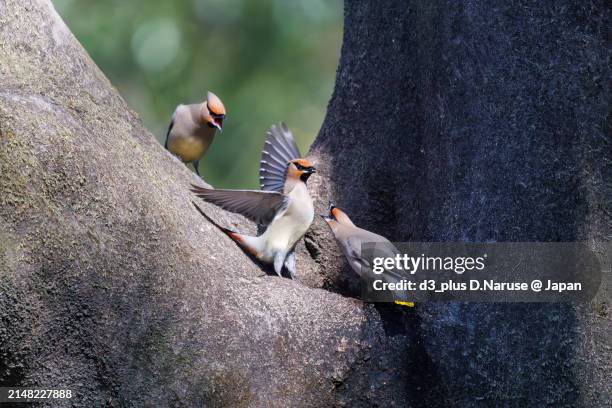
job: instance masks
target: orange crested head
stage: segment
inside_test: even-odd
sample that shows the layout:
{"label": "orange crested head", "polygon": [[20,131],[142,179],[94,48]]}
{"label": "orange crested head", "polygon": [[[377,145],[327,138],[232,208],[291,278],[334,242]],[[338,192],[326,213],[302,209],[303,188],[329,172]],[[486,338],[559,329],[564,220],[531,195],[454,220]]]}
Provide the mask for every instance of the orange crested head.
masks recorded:
{"label": "orange crested head", "polygon": [[221,100],[213,93],[209,91],[207,95],[207,99],[204,105],[203,114],[205,122],[211,127],[214,127],[222,131],[223,126],[223,122],[225,118],[226,112],[225,108]]}
{"label": "orange crested head", "polygon": [[341,224],[353,226],[354,225],[352,221],[350,219],[347,214],[340,209],[336,207],[332,204],[330,204],[329,211],[329,218],[338,222]]}
{"label": "orange crested head", "polygon": [[289,162],[288,166],[287,175],[288,178],[294,178],[306,182],[310,176],[316,172],[315,168],[307,159],[299,158],[300,159],[295,159]]}

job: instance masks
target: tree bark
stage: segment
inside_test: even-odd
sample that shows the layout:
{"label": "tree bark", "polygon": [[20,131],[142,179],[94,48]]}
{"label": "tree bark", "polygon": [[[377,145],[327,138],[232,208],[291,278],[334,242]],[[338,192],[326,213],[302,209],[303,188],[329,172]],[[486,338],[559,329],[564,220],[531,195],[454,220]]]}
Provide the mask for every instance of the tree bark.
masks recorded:
{"label": "tree bark", "polygon": [[[343,401],[348,405],[368,405],[372,399],[389,397],[402,381],[386,386],[387,378],[401,378],[402,372],[378,378],[404,344],[387,338],[375,309],[356,300],[267,275],[193,208],[188,187],[199,179],[158,144],[79,45],[48,1],[4,0],[0,2],[0,312],[0,381],[5,385],[71,388],[77,397],[64,404],[84,406],[329,406]],[[244,222],[204,203],[201,208],[220,222],[245,230]]]}
{"label": "tree bark", "polygon": [[[540,305],[422,304],[414,310],[367,304],[338,294],[354,294],[356,278],[347,268],[323,222],[317,221],[299,251],[298,266],[302,284],[268,275],[194,210],[188,188],[197,178],[156,142],[70,33],[47,0],[1,0],[0,5],[0,351],[0,383],[8,385],[72,388],[77,396],[65,405],[156,406],[486,406],[501,400],[508,405],[602,406],[610,397],[610,352],[609,283],[605,282],[598,298],[590,305]],[[331,198],[360,224],[393,240],[544,241],[590,240],[596,248],[610,241],[610,153],[606,125],[610,85],[604,32],[610,18],[603,2],[557,2],[545,6],[520,3],[412,2],[390,1],[345,3],[345,34],[335,90],[324,125],[310,153],[322,172],[310,185],[321,211]],[[203,211],[223,224],[245,231],[248,222],[202,203]]]}
{"label": "tree bark", "polygon": [[[423,304],[416,308],[419,318],[412,330],[417,344],[408,355],[410,403],[423,406],[605,406],[611,400],[611,320],[609,315],[612,221],[612,156],[609,115],[611,80],[606,30],[610,25],[610,11],[603,1],[510,2],[502,1],[399,1],[345,2],[345,33],[335,89],[323,128],[311,149],[322,170],[325,195],[350,214],[356,223],[396,241],[517,241],[588,241],[599,256],[604,273],[600,292],[591,304]],[[348,271],[329,267],[330,286],[344,287]],[[314,229],[312,237],[323,235],[325,230]],[[316,238],[321,249],[332,245]]]}

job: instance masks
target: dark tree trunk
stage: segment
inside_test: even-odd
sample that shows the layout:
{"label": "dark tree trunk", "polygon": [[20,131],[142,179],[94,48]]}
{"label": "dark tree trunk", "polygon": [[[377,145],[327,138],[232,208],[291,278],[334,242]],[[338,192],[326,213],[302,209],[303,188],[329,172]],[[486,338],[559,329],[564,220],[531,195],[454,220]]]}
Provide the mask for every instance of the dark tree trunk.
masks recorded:
{"label": "dark tree trunk", "polygon": [[[187,186],[197,178],[159,146],[88,57],[47,1],[0,0],[0,382],[5,385],[73,388],[77,396],[65,405],[158,406],[454,406],[503,404],[513,406],[567,405],[600,406],[610,399],[610,320],[607,309],[609,282],[591,305],[517,305],[423,304],[412,310],[370,305],[332,293],[353,293],[356,279],[345,266],[326,227],[319,220],[309,234],[298,261],[302,281],[312,287],[267,275],[193,209]],[[347,210],[359,224],[396,240],[549,241],[590,240],[599,252],[610,239],[610,139],[606,130],[610,88],[605,31],[610,19],[604,2],[532,4],[385,1],[381,2],[347,2],[344,41],[337,82],[326,121],[311,153],[323,172],[310,186],[321,210],[330,198]],[[244,230],[243,220],[203,204],[209,216]]]}
{"label": "dark tree trunk", "polygon": [[[609,117],[610,93],[609,46],[605,38],[610,26],[609,9],[603,1],[514,2],[510,1],[408,1],[346,2],[345,35],[335,89],[324,125],[311,151],[327,175],[326,195],[353,216],[357,223],[396,241],[589,241],[604,264],[604,283],[592,304],[424,304],[416,309],[421,321],[413,327],[419,345],[408,358],[411,403],[424,406],[490,406],[494,403],[511,406],[605,406],[611,399],[611,323],[608,311],[612,220],[612,155]],[[330,285],[344,286],[345,272],[333,275]]]}

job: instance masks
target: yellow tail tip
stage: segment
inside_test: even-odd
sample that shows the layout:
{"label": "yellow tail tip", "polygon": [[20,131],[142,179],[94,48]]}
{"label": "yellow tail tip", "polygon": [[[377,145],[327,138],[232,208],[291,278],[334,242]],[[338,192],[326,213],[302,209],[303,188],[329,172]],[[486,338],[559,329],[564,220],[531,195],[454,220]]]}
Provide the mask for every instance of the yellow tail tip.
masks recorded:
{"label": "yellow tail tip", "polygon": [[400,305],[408,307],[413,307],[415,306],[414,302],[398,301],[394,301],[394,303]]}

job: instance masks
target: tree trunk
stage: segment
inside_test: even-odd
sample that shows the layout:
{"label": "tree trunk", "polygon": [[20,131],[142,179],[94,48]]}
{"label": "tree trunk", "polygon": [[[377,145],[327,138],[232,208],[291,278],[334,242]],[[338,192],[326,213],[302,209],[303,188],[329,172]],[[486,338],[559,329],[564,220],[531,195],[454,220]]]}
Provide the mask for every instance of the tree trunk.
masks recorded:
{"label": "tree trunk", "polygon": [[[311,150],[322,168],[325,195],[350,214],[358,224],[396,241],[517,241],[588,241],[599,256],[605,273],[600,292],[592,304],[422,304],[416,309],[420,320],[414,327],[418,345],[408,355],[410,403],[425,406],[606,406],[612,397],[610,377],[612,325],[609,313],[612,223],[612,155],[609,116],[610,92],[609,46],[605,40],[611,12],[603,1],[510,2],[502,1],[390,1],[346,2],[344,43],[335,89],[323,128]],[[347,272],[332,268],[330,285],[344,286]],[[321,249],[329,244],[317,239]],[[311,236],[325,234],[319,228]]]}
{"label": "tree trunk", "polygon": [[[70,33],[47,0],[0,0],[0,347],[0,383],[7,385],[71,388],[77,396],[65,405],[158,406],[404,406],[487,405],[500,400],[518,406],[543,404],[597,406],[610,399],[610,319],[607,312],[608,286],[604,284],[599,297],[590,305],[422,304],[414,310],[368,305],[332,292],[353,293],[356,279],[346,267],[322,221],[317,221],[301,249],[298,266],[303,284],[267,275],[227,238],[194,211],[188,186],[199,180],[155,141]],[[348,211],[357,223],[396,240],[534,241],[610,241],[610,150],[605,127],[610,88],[604,32],[610,21],[603,2],[538,6],[463,2],[346,2],[345,35],[336,87],[323,128],[310,153],[323,173],[311,182],[320,210],[329,198]],[[245,231],[245,221],[203,203],[203,211],[223,223]]]}
{"label": "tree trunk", "polygon": [[[0,4],[0,276],[0,381],[5,385],[72,388],[78,405],[90,407],[102,403],[117,406],[328,406],[345,400],[348,405],[365,404],[401,389],[401,380],[385,386],[386,365],[405,345],[386,337],[376,310],[353,299],[267,275],[234,244],[198,214],[191,202],[190,183],[198,183],[196,176],[157,143],[72,36],[48,1],[3,0]],[[237,218],[205,204],[201,206],[210,216],[243,230],[247,227]]]}

